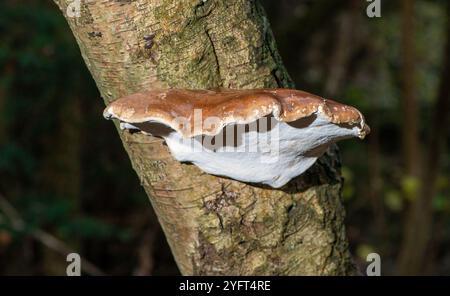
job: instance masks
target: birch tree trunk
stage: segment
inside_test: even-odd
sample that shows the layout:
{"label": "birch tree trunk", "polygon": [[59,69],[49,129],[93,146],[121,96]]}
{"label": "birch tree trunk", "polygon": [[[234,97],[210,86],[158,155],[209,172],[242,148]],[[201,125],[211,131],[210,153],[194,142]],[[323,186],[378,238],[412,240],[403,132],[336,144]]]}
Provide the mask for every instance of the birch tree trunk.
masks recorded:
{"label": "birch tree trunk", "polygon": [[[338,155],[335,146],[307,172],[280,190],[254,186],[206,174],[194,166],[175,161],[161,139],[118,131],[125,148],[157,215],[182,275],[347,275],[356,273],[350,257],[343,220],[344,210],[340,198],[342,180],[340,176]],[[151,88],[188,88],[201,89],[217,87],[236,88],[293,87],[292,83],[281,61],[266,17],[258,2],[245,0],[147,0],[81,1],[80,17],[68,17],[67,10],[74,0],[54,0],[66,17],[81,50],[82,55],[106,103],[124,95]]]}

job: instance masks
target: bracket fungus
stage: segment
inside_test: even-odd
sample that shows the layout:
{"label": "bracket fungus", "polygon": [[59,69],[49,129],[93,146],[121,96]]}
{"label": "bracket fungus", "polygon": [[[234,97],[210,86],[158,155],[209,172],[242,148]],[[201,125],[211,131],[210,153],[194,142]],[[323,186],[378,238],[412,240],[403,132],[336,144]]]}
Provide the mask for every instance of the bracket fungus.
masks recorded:
{"label": "bracket fungus", "polygon": [[245,182],[266,184],[275,188],[281,187],[308,169],[326,150],[331,144],[339,140],[354,137],[364,138],[369,131],[363,116],[357,109],[298,90],[288,89],[220,90],[214,91],[208,90],[166,89],[137,93],[118,99],[107,106],[104,112],[105,119],[119,119],[121,129],[135,130],[165,139],[171,153],[178,161],[193,163],[206,173],[223,176]]}

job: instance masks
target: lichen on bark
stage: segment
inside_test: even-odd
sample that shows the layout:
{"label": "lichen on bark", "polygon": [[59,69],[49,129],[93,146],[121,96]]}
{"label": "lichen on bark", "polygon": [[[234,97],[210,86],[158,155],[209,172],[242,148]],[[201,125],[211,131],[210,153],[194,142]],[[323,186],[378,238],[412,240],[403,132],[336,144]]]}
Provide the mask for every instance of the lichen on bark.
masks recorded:
{"label": "lichen on bark", "polygon": [[[339,172],[339,162],[335,146],[306,173],[279,190],[235,181],[205,174],[193,165],[182,164],[174,160],[161,139],[117,130],[125,148],[157,215],[182,274],[215,275],[341,275],[354,274],[355,270],[350,258],[343,219],[344,211],[340,198],[342,182]],[[289,87],[294,86],[281,61],[267,18],[258,2],[245,0],[171,0],[87,1],[83,2],[80,18],[66,17],[80,47],[81,53],[106,103],[124,95],[147,89],[172,87],[203,89],[219,87],[236,88]],[[64,14],[71,0],[55,0]],[[154,36],[150,46],[145,36]]]}

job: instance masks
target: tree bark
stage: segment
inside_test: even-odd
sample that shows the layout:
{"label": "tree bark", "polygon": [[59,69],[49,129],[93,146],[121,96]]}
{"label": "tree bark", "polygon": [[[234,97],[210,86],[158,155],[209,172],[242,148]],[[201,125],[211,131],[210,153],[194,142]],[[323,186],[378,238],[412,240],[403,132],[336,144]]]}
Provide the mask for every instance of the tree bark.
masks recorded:
{"label": "tree bark", "polygon": [[[194,166],[175,161],[161,139],[119,131],[123,144],[154,208],[182,274],[187,275],[344,275],[356,273],[350,257],[343,220],[344,212],[340,197],[342,182],[339,171],[339,160],[335,146],[307,172],[280,190],[246,184],[206,174]],[[292,87],[292,83],[279,57],[269,24],[258,2],[245,0],[136,0],[90,1],[82,1],[80,18],[66,17],[81,50],[82,55],[106,103],[124,95],[150,88],[188,88],[201,89],[218,87],[235,88]],[[65,15],[71,0],[55,0]],[[153,36],[150,42],[143,37]]]}

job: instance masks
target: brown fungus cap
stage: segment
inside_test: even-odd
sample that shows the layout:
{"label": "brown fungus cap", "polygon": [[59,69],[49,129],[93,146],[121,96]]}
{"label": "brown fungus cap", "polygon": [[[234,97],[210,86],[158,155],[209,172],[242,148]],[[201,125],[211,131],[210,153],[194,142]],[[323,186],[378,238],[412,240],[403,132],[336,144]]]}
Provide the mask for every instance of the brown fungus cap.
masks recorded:
{"label": "brown fungus cap", "polygon": [[[242,90],[221,89],[213,91],[209,90],[167,89],[163,90],[154,90],[132,94],[118,99],[107,106],[103,115],[108,119],[115,118],[127,123],[159,122],[171,127],[185,137],[193,137],[199,135],[217,135],[227,124],[246,124],[271,114],[279,121],[290,122],[316,114],[323,114],[330,122],[341,125],[360,126],[359,138],[363,138],[369,133],[370,129],[365,123],[363,115],[355,108],[302,91],[291,89],[264,89]],[[203,124],[205,119],[210,117],[218,117],[221,125],[204,128]],[[202,129],[194,128],[194,114],[197,109],[201,110]],[[185,118],[191,123],[187,126],[180,125],[176,118]]]}

